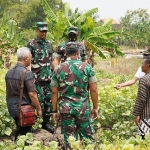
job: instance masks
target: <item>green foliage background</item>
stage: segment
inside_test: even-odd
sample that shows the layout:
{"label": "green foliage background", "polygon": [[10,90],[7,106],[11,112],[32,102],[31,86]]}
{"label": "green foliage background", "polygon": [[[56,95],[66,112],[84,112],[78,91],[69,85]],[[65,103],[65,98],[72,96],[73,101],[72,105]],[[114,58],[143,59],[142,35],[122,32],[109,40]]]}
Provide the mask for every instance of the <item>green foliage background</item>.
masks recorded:
{"label": "green foliage background", "polygon": [[[117,137],[128,138],[132,135],[136,128],[133,121],[132,111],[133,107],[136,97],[137,90],[137,86],[134,86],[121,89],[123,90],[118,90],[114,89],[114,85],[118,83],[125,76],[123,75],[119,75],[115,77],[117,75],[111,75],[111,76],[107,73],[99,72],[97,70],[96,74],[98,81],[104,77],[104,76],[108,78],[107,79],[111,80],[106,84],[98,84],[99,102],[98,100],[99,112],[99,116],[98,120],[95,121],[95,126],[97,130],[98,135],[103,135],[104,139],[107,140],[105,139],[112,141]],[[1,100],[0,106],[1,104],[0,111],[0,126],[1,126],[0,130],[1,130],[0,134],[3,135],[10,135],[11,131],[15,128],[14,122],[10,116],[9,115],[7,109],[5,97],[5,75],[7,71],[7,69],[3,69],[0,73],[0,98],[1,96],[0,102]],[[126,81],[127,80],[131,77],[129,76],[130,77],[126,77]]]}
{"label": "green foliage background", "polygon": [[[98,103],[99,109],[99,119],[94,122],[96,130],[97,150],[120,150],[120,148],[124,150],[131,150],[143,148],[144,150],[148,146],[150,146],[148,140],[150,140],[150,135],[147,135],[147,140],[143,141],[140,137],[134,138],[132,133],[137,131],[137,127],[135,126],[132,113],[133,107],[136,98],[137,88],[137,84],[131,87],[127,87],[120,90],[113,89],[115,84],[122,80],[128,80],[131,76],[109,74],[109,72],[104,72],[96,71],[96,75],[98,80],[98,87],[99,99]],[[7,69],[3,69],[0,73],[0,131],[0,136],[6,135],[10,135],[15,126],[13,119],[9,115],[7,109],[5,97],[5,80],[4,80]],[[32,134],[27,134],[27,136],[23,136],[19,138],[16,144],[11,144],[11,142],[7,141],[0,143],[0,149],[5,149],[10,150],[12,149],[21,150],[24,148],[25,150],[40,149],[45,150],[49,149],[52,150],[53,148],[58,149],[58,142],[51,142],[49,146],[42,146],[40,142],[36,141],[32,143],[33,139]],[[84,150],[86,149],[93,150],[94,144],[85,145],[81,145],[83,144],[79,141],[75,141],[75,139],[70,137],[69,140],[74,150]],[[110,81],[106,84],[100,82],[101,79],[104,79],[105,76]],[[29,146],[25,146],[25,142],[29,143]]]}
{"label": "green foliage background", "polygon": [[[80,39],[85,41],[87,48],[91,49],[100,56],[104,58],[102,50],[104,49],[108,51],[111,56],[122,55],[121,50],[119,46],[128,46],[136,48],[138,47],[142,48],[146,48],[148,45],[150,37],[150,17],[146,10],[140,9],[133,11],[127,11],[126,15],[121,18],[121,23],[122,29],[117,29],[116,33],[112,27],[112,19],[110,19],[104,23],[97,23],[94,19],[93,14],[97,13],[98,9],[94,8],[83,14],[79,12],[77,8],[74,13],[68,8],[67,4],[62,3],[62,0],[51,0],[53,1],[39,0],[0,0],[0,43],[0,49],[3,55],[0,59],[0,66],[2,67],[3,63],[3,59],[9,49],[13,50],[14,54],[18,47],[25,45],[29,39],[35,37],[35,32],[34,28],[36,21],[43,21],[47,20],[49,24],[48,38],[53,41],[55,48],[61,42],[65,40],[68,26],[72,25],[76,25],[80,27]],[[102,70],[100,71],[96,71],[96,75],[98,79],[99,103],[98,101],[99,109],[99,118],[95,122],[97,144],[99,150],[124,150],[145,149],[149,150],[150,144],[149,145],[150,135],[146,135],[146,140],[141,140],[140,137],[134,138],[132,133],[137,131],[137,127],[135,126],[132,113],[137,91],[137,84],[131,87],[127,87],[120,90],[114,89],[114,85],[121,81],[130,79],[133,75],[129,76],[109,73]],[[6,104],[5,76],[7,69],[1,69],[0,74],[0,136],[6,135],[10,136],[11,132],[16,128],[13,120],[9,115]],[[33,138],[30,133],[26,136],[20,137],[16,144],[12,144],[8,142],[0,143],[0,149],[16,149],[20,150],[24,148],[26,150],[33,149],[57,149],[57,143],[53,142],[47,147],[43,147],[38,141],[32,143]],[[70,137],[70,142],[74,150],[75,149],[87,149],[92,150],[94,145],[84,146],[79,142]],[[39,120],[33,128],[35,129],[42,126],[40,124],[43,120]],[[99,81],[104,78],[109,79],[109,82],[104,84]],[[25,142],[29,142],[30,146],[25,146]],[[116,50],[114,54],[113,48]]]}
{"label": "green foliage background", "polygon": [[6,100],[6,95],[5,80],[5,75],[7,71],[6,69],[1,69],[0,74],[0,136],[5,135],[10,135],[12,131],[15,127],[14,121],[13,120],[10,116],[7,109]]}

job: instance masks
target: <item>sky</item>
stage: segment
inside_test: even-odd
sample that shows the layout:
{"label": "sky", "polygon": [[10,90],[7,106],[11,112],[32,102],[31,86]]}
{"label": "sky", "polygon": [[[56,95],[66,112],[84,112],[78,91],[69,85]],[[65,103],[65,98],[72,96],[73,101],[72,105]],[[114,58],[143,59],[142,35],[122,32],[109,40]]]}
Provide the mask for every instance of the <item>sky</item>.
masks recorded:
{"label": "sky", "polygon": [[150,0],[63,0],[63,2],[69,2],[70,7],[72,10],[76,10],[74,9],[78,8],[80,12],[84,12],[90,9],[98,7],[99,12],[98,13],[100,19],[112,17],[111,18],[117,19],[115,20],[120,20],[120,18],[125,16],[127,10],[137,10],[138,8],[147,9],[149,14],[150,14]]}

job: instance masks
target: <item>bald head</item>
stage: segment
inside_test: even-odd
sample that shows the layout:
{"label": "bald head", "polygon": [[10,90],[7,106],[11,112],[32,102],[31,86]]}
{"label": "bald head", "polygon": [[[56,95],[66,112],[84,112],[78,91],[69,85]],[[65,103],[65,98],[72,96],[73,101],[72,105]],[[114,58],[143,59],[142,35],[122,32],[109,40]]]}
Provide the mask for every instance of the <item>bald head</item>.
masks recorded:
{"label": "bald head", "polygon": [[20,48],[17,50],[17,59],[18,61],[22,61],[25,57],[29,57],[31,54],[30,50],[28,49],[30,48],[24,47]]}

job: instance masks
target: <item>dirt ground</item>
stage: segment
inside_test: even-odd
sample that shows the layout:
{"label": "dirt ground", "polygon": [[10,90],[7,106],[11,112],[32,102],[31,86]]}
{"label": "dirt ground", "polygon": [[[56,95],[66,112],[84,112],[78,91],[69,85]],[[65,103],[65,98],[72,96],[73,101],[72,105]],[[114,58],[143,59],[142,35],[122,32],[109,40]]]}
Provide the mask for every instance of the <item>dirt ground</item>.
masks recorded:
{"label": "dirt ground", "polygon": [[[55,134],[53,135],[49,132],[43,129],[39,129],[33,132],[33,134],[34,140],[32,141],[39,141],[43,144],[41,145],[48,146],[50,141],[56,141],[60,143],[58,144],[63,144],[63,135],[61,133],[61,127],[58,127]],[[0,138],[0,142],[3,142],[7,140],[12,141],[13,144],[14,142],[14,132],[11,132],[13,133],[9,136],[4,135],[6,136],[1,136]]]}
{"label": "dirt ground", "polygon": [[[136,71],[139,65],[135,59],[125,59],[119,58],[118,61],[117,67],[115,68],[112,67],[112,61],[104,61],[106,60],[97,61],[97,64],[95,66],[96,69],[100,69],[110,71],[110,72],[114,71],[114,72],[119,74],[122,71],[124,73],[123,71],[127,72],[125,73],[130,72],[127,74],[131,74],[131,73]],[[53,135],[47,131],[43,129],[40,129],[34,132],[33,133],[34,141],[41,141],[42,144],[46,146],[50,144],[48,143],[53,139],[54,141],[58,141],[59,143],[63,143],[63,135],[61,133],[61,129],[62,128],[58,127],[55,136],[54,134],[54,139],[53,136]],[[14,143],[14,133],[13,133],[9,136],[1,136],[0,138],[0,142],[3,142],[7,140],[13,141],[11,142]],[[142,50],[127,50],[129,51],[124,51],[125,54],[140,54],[138,53]],[[105,84],[107,84],[109,81],[109,79],[100,79],[99,82]],[[130,61],[131,66],[127,65],[126,64]],[[131,67],[134,66],[133,68]]]}

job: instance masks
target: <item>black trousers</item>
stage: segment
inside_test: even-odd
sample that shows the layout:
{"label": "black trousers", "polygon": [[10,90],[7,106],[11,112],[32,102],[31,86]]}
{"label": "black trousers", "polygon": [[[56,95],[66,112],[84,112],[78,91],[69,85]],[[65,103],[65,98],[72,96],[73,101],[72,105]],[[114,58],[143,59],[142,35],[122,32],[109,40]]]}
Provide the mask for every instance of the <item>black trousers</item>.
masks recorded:
{"label": "black trousers", "polygon": [[23,127],[19,127],[18,124],[18,117],[16,117],[12,119],[16,120],[15,121],[15,123],[17,127],[17,129],[15,133],[15,142],[17,139],[18,135],[26,135],[26,133],[31,132],[31,130],[32,126]]}

